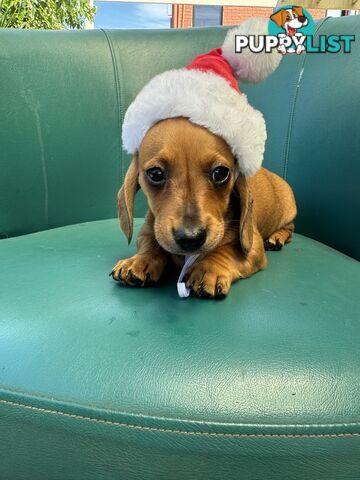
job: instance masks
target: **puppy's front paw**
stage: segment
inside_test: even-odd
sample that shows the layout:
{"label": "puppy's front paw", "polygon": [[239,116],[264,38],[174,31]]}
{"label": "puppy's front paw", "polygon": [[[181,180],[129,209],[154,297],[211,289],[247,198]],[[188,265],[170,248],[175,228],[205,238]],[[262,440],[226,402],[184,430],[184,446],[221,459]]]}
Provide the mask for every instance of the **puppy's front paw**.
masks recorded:
{"label": "puppy's front paw", "polygon": [[283,246],[287,243],[291,242],[293,233],[293,228],[283,228],[273,233],[269,238],[264,241],[264,246],[265,250],[276,251],[277,251],[281,250]]}
{"label": "puppy's front paw", "polygon": [[120,260],[114,267],[110,274],[114,280],[123,282],[125,285],[142,287],[154,285],[159,279],[164,269],[164,263],[147,254],[137,254],[128,259]]}
{"label": "puppy's front paw", "polygon": [[186,285],[196,296],[204,298],[215,298],[220,299],[226,296],[230,288],[232,281],[230,273],[225,271],[218,266],[209,261],[204,260],[196,263],[192,266],[187,274],[187,278]]}
{"label": "puppy's front paw", "polygon": [[264,246],[265,250],[270,251],[280,251],[284,245],[284,244],[281,239],[275,238],[270,238],[264,241]]}

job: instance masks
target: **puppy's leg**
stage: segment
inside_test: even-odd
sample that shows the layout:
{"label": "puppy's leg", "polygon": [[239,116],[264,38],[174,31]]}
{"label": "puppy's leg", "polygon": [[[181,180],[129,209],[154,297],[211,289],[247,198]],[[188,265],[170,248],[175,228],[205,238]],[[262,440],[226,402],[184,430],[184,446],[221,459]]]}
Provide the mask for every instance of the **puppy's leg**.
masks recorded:
{"label": "puppy's leg", "polygon": [[111,274],[114,280],[120,281],[130,286],[149,286],[155,284],[160,278],[169,260],[169,254],[163,250],[157,242],[154,235],[153,228],[153,223],[150,215],[148,215],[143,226],[138,235],[137,244],[138,252],[133,257],[123,260],[119,260],[112,270]]}
{"label": "puppy's leg", "polygon": [[239,244],[228,244],[219,247],[194,264],[186,275],[187,279],[186,285],[199,297],[210,297],[221,298],[225,297],[229,290],[232,282],[240,278],[246,278],[260,270],[265,269],[267,263],[262,238],[258,231],[254,231],[253,245],[249,253],[245,256]]}
{"label": "puppy's leg", "polygon": [[284,245],[291,242],[294,230],[294,225],[295,224],[291,223],[274,232],[269,238],[264,241],[264,246],[266,250],[270,250],[275,251],[281,250]]}

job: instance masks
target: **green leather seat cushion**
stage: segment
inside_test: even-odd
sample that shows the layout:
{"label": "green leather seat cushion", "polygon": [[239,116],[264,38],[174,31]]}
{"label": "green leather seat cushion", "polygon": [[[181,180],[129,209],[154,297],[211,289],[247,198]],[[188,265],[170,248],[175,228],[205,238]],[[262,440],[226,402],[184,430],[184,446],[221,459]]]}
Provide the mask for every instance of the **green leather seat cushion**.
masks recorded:
{"label": "green leather seat cushion", "polygon": [[[249,472],[244,478],[258,478],[270,457],[268,478],[278,478],[276,469],[281,468],[285,478],[296,479],[297,464],[302,469],[299,478],[332,478],[353,479],[358,467],[360,425],[359,382],[360,377],[358,302],[359,269],[356,261],[320,243],[300,235],[280,252],[270,252],[268,269],[234,285],[226,301],[209,301],[192,298],[186,300],[177,298],[175,271],[158,287],[144,289],[128,288],[114,282],[108,274],[117,259],[134,253],[134,246],[128,247],[119,230],[117,220],[103,220],[60,228],[2,241],[0,252],[0,351],[1,457],[2,473],[10,475],[16,465],[16,478],[38,478],[39,471],[47,472],[44,478],[96,478],[183,479],[238,478],[236,471]],[[137,218],[135,225],[137,231],[143,220]]]}
{"label": "green leather seat cushion", "polygon": [[[259,424],[259,431],[275,429],[270,425],[348,423],[360,418],[359,389],[359,346],[358,297],[359,271],[357,262],[315,241],[300,235],[281,252],[268,253],[269,263],[267,270],[235,284],[226,301],[206,301],[193,298],[185,300],[177,298],[175,271],[158,287],[142,289],[124,287],[107,276],[117,259],[131,255],[135,247],[128,247],[115,219],[75,225],[2,241],[0,256],[1,312],[0,383],[3,389],[19,391],[25,402],[33,403],[32,395],[74,404],[81,408],[98,408],[117,416],[134,415],[134,422],[142,422],[135,415],[170,417],[171,428],[185,428],[186,419],[221,423],[207,428],[223,429],[222,423],[247,424]],[[137,229],[143,220],[136,220]]]}

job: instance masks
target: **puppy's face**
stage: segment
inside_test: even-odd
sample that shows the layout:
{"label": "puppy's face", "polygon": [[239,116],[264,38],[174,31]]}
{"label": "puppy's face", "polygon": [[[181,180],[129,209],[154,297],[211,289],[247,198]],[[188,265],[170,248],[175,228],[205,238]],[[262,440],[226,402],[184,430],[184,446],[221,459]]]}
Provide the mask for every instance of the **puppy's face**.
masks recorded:
{"label": "puppy's face", "polygon": [[280,26],[286,30],[286,27],[290,27],[289,34],[293,34],[298,29],[307,25],[308,24],[308,20],[304,14],[302,7],[294,7],[291,9],[282,9],[277,12],[269,17],[279,26]]}
{"label": "puppy's face", "polygon": [[225,229],[225,218],[235,180],[235,160],[227,144],[219,137],[183,118],[162,120],[149,130],[142,142],[138,154],[139,183],[147,197],[149,206],[155,218],[154,229],[156,240],[166,251],[175,254],[205,253],[215,248],[223,240]]}

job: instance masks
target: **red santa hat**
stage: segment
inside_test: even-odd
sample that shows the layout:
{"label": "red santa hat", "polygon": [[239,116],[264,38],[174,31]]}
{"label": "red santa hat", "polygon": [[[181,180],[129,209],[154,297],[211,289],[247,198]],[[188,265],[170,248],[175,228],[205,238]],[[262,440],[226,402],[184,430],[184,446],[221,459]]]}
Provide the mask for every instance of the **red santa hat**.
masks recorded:
{"label": "red santa hat", "polygon": [[281,54],[275,50],[270,53],[254,53],[247,49],[235,54],[235,35],[267,35],[268,20],[254,18],[246,21],[234,29],[229,30],[222,46],[196,58],[184,68],[170,70],[157,75],[142,89],[126,112],[123,125],[122,136],[124,148],[130,153],[136,153],[147,131],[160,120],[177,117],[186,117],[193,123],[206,128],[226,141],[236,159],[239,172],[247,176],[255,174],[262,164],[266,138],[266,126],[262,114],[248,103],[246,95],[240,92],[237,82],[254,83],[261,81],[273,72],[281,61]]}

